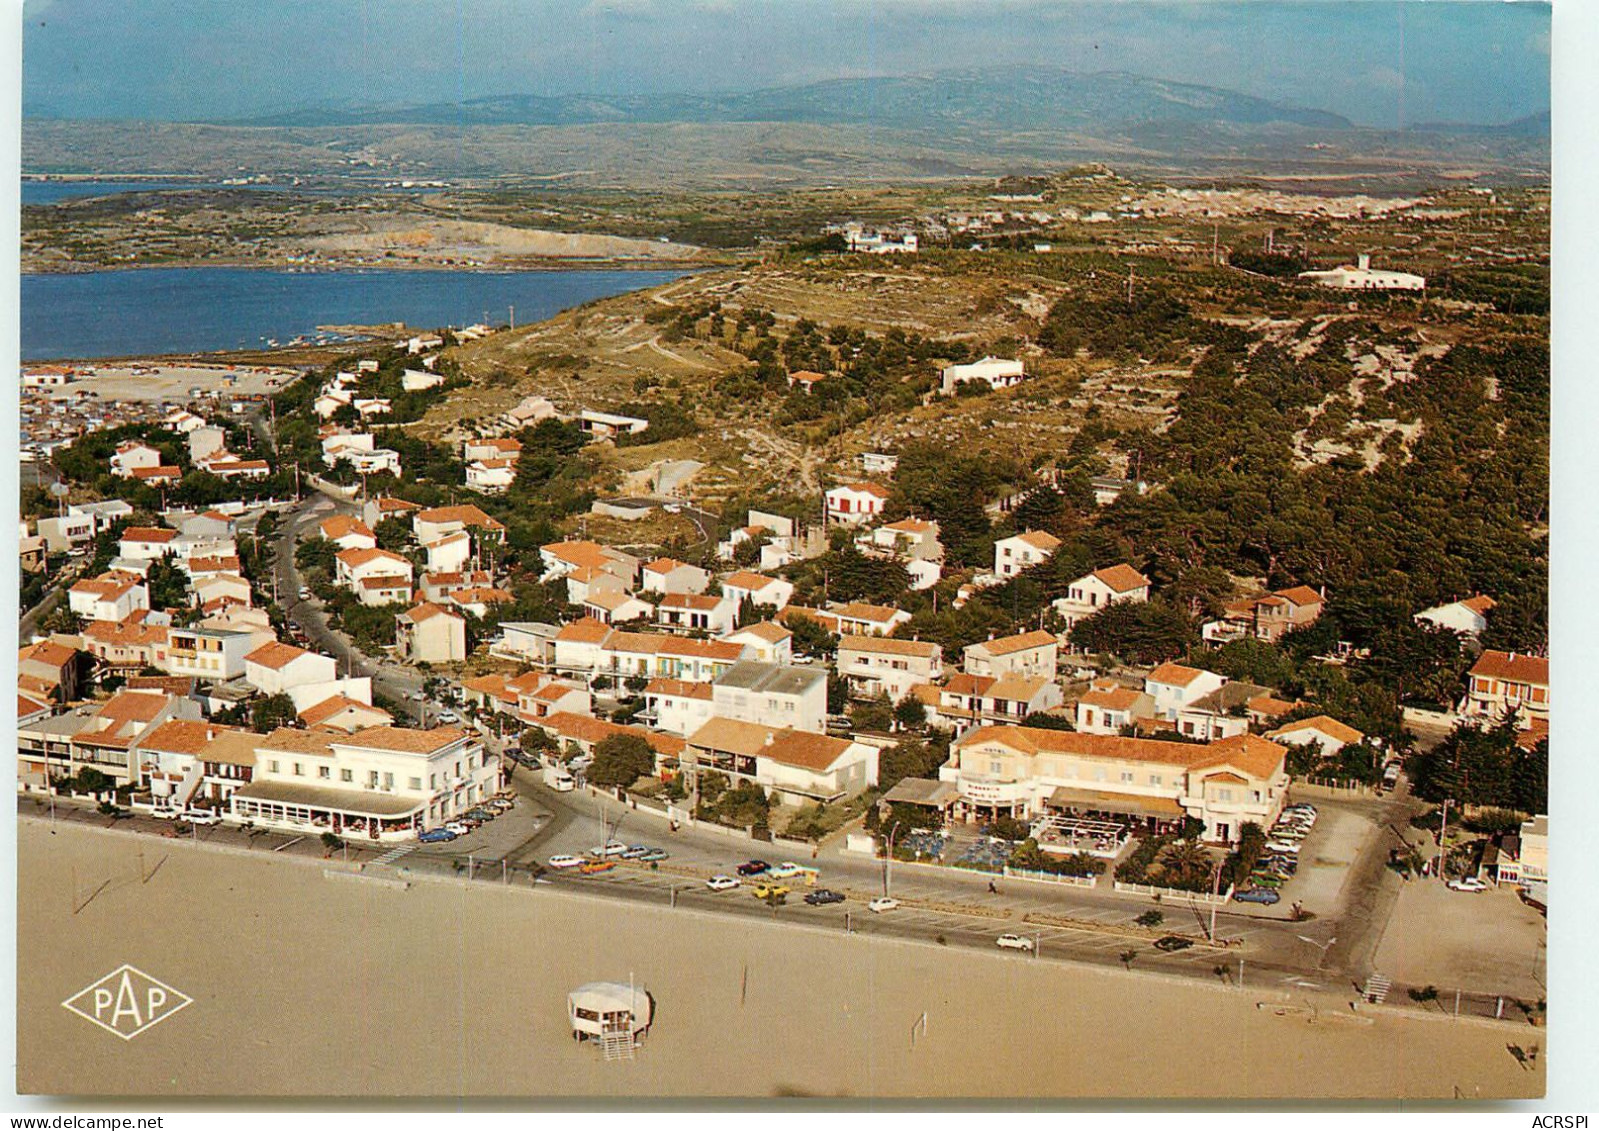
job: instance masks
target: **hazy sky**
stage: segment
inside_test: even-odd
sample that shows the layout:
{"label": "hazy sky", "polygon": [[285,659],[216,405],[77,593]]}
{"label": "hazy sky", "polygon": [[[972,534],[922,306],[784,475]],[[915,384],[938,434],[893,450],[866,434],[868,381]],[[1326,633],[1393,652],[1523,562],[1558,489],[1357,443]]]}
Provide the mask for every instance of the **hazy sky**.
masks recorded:
{"label": "hazy sky", "polygon": [[25,5],[23,104],[30,115],[190,120],[247,116],[320,103],[434,102],[497,94],[639,93],[747,89],[847,76],[924,73],[942,69],[1042,63],[1080,71],[1117,70],[1215,86],[1332,111],[1373,126],[1433,120],[1499,122],[1549,108],[1549,7],[1541,3],[1462,2],[1226,3],[1085,3],[1032,0],[435,0],[29,0]]}

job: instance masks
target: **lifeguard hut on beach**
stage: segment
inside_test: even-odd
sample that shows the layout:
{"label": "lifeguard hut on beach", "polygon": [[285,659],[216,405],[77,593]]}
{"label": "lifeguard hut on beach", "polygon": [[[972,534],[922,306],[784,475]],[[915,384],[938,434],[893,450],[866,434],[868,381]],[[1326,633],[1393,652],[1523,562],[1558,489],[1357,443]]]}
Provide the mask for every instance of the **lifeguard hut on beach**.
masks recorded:
{"label": "lifeguard hut on beach", "polygon": [[606,1060],[632,1059],[637,1045],[650,1032],[655,1006],[653,995],[631,981],[627,983],[613,982],[593,982],[581,986],[568,994],[568,1015],[574,1041],[597,1041]]}

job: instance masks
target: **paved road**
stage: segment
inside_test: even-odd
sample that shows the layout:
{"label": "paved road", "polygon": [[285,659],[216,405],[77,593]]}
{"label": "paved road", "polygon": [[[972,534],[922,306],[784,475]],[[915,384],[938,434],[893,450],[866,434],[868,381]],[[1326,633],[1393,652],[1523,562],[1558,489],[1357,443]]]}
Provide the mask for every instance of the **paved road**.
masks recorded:
{"label": "paved road", "polygon": [[421,691],[425,679],[421,674],[403,666],[371,658],[354,646],[350,639],[330,626],[319,601],[314,598],[303,600],[297,595],[303,582],[295,563],[295,548],[301,540],[311,536],[315,525],[337,513],[355,514],[357,509],[353,503],[339,502],[314,492],[283,517],[279,531],[273,568],[279,602],[289,620],[300,628],[314,647],[336,658],[343,674],[354,676],[371,675],[376,692],[403,706],[410,716],[410,721],[421,721],[421,707],[410,697]]}

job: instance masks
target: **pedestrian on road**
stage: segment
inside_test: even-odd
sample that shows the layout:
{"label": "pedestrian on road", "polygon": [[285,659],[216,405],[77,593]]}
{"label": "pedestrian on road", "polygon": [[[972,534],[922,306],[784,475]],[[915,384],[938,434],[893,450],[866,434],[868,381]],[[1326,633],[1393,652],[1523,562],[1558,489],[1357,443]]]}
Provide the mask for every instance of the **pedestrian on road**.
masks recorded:
{"label": "pedestrian on road", "polygon": [[997,889],[995,884],[991,879],[988,884],[988,890],[990,893],[997,894]]}

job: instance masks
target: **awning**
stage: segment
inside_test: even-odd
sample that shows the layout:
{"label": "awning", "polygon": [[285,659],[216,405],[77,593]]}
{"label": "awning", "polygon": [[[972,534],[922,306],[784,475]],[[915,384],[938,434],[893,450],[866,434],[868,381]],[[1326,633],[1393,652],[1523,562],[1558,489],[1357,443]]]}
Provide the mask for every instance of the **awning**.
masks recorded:
{"label": "awning", "polygon": [[424,809],[427,802],[373,791],[335,789],[284,782],[256,780],[238,789],[230,796],[236,799],[296,806],[365,817],[391,818],[411,815]]}
{"label": "awning", "polygon": [[930,779],[904,778],[880,798],[880,802],[932,806],[943,808],[958,798],[958,788],[952,783]]}
{"label": "awning", "polygon": [[1174,798],[1156,797],[1063,787],[1056,787],[1047,800],[1047,804],[1053,807],[1179,820],[1186,813]]}

